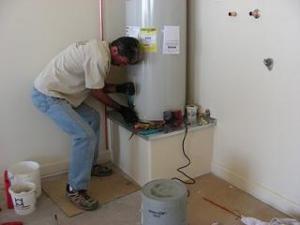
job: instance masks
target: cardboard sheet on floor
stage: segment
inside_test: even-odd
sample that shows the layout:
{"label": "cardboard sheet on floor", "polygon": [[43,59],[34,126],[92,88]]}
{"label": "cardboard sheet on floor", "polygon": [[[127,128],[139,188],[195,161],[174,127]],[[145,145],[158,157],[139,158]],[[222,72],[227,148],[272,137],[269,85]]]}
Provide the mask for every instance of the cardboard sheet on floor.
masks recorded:
{"label": "cardboard sheet on floor", "polygon": [[[140,188],[138,185],[128,179],[120,170],[114,169],[114,172],[112,176],[99,178],[97,177],[92,177],[91,183],[89,189],[89,194],[98,200],[100,204],[104,204],[109,202],[115,199],[122,197],[139,190]],[[63,175],[53,179],[43,182],[42,187],[45,193],[63,210],[66,215],[71,217],[79,214],[85,211],[79,209],[72,205],[69,201],[65,196],[65,188],[67,179],[67,175]]]}
{"label": "cardboard sheet on floor", "polygon": [[218,222],[223,225],[244,225],[240,220],[240,219],[223,209],[212,204],[204,200],[204,197],[216,203],[237,214],[243,215],[252,216],[268,221],[274,217],[282,218],[287,216],[273,208],[256,199],[245,192],[225,181],[210,174],[196,178],[196,184],[188,186],[190,192],[190,196],[188,199],[188,221],[190,225],[207,224],[209,225]]}

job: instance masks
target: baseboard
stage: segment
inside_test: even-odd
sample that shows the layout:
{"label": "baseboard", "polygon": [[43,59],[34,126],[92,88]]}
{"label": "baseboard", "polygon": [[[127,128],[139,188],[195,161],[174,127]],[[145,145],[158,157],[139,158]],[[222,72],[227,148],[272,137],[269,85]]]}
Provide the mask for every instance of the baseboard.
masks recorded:
{"label": "baseboard", "polygon": [[68,169],[68,164],[69,164],[68,160],[62,160],[64,161],[59,161],[51,163],[43,164],[40,167],[41,178],[44,178],[49,177],[66,173]]}
{"label": "baseboard", "polygon": [[[45,164],[41,164],[40,167],[40,169],[41,179],[45,178],[62,174],[67,173],[68,169],[69,161],[67,160],[63,160],[61,161],[53,162]],[[111,155],[110,151],[104,151],[99,153],[99,163],[101,163],[106,162],[111,160]],[[3,181],[3,177],[1,173],[0,189],[3,189],[4,186]]]}
{"label": "baseboard", "polygon": [[[66,173],[68,170],[68,166],[69,162],[68,160],[64,160],[64,161],[50,163],[48,164],[41,165],[41,169],[40,170],[41,174],[41,178],[44,178],[53,176]],[[99,157],[99,163],[110,161],[111,157],[110,151],[103,151],[105,152],[100,152]]]}
{"label": "baseboard", "polygon": [[217,176],[225,180],[244,191],[250,194],[256,198],[262,201],[276,209],[286,214],[295,218],[300,219],[300,205],[290,199],[288,199],[279,193],[257,182],[246,179],[232,171],[231,171],[222,165],[218,163],[212,162],[212,173]]}

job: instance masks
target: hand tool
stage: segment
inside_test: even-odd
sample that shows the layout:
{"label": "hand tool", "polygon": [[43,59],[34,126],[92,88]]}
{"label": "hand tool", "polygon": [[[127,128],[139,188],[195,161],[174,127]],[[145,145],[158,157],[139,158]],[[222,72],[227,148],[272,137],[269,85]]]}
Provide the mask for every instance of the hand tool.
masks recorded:
{"label": "hand tool", "polygon": [[6,169],[4,172],[4,177],[5,193],[7,207],[8,209],[12,209],[14,208],[11,196],[8,190],[9,190],[10,184],[11,186],[10,181],[8,177],[8,172]]}
{"label": "hand tool", "polygon": [[10,222],[3,223],[0,225],[23,225],[23,222],[19,221],[14,221]]}

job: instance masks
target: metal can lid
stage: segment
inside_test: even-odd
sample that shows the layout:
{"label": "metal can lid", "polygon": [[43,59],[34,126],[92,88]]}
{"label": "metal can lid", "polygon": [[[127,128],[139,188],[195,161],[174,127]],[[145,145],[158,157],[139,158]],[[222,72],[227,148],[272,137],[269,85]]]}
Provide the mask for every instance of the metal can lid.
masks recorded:
{"label": "metal can lid", "polygon": [[142,189],[142,194],[148,198],[156,200],[175,200],[179,198],[181,198],[185,195],[187,195],[187,190],[185,185],[179,181],[167,179],[157,179],[159,180],[154,180],[144,185]]}

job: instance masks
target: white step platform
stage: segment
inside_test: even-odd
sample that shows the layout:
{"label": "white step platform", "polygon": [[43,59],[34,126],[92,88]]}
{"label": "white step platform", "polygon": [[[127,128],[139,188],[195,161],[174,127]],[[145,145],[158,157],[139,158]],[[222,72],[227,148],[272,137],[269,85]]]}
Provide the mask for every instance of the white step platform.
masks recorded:
{"label": "white step platform", "polygon": [[[177,171],[178,168],[184,165],[188,162],[183,153],[182,144],[185,132],[184,128],[172,132],[166,133],[162,132],[150,135],[134,135],[131,139],[132,131],[115,115],[111,113],[109,123],[109,143],[112,154],[112,162],[142,187],[146,183],[155,179],[176,177],[184,180],[188,179]],[[185,143],[185,150],[191,161],[191,165],[182,170],[192,178],[194,178],[211,172],[211,167],[213,144],[213,139],[214,127],[217,121],[213,120],[212,122],[206,125],[196,125],[189,127]]]}

